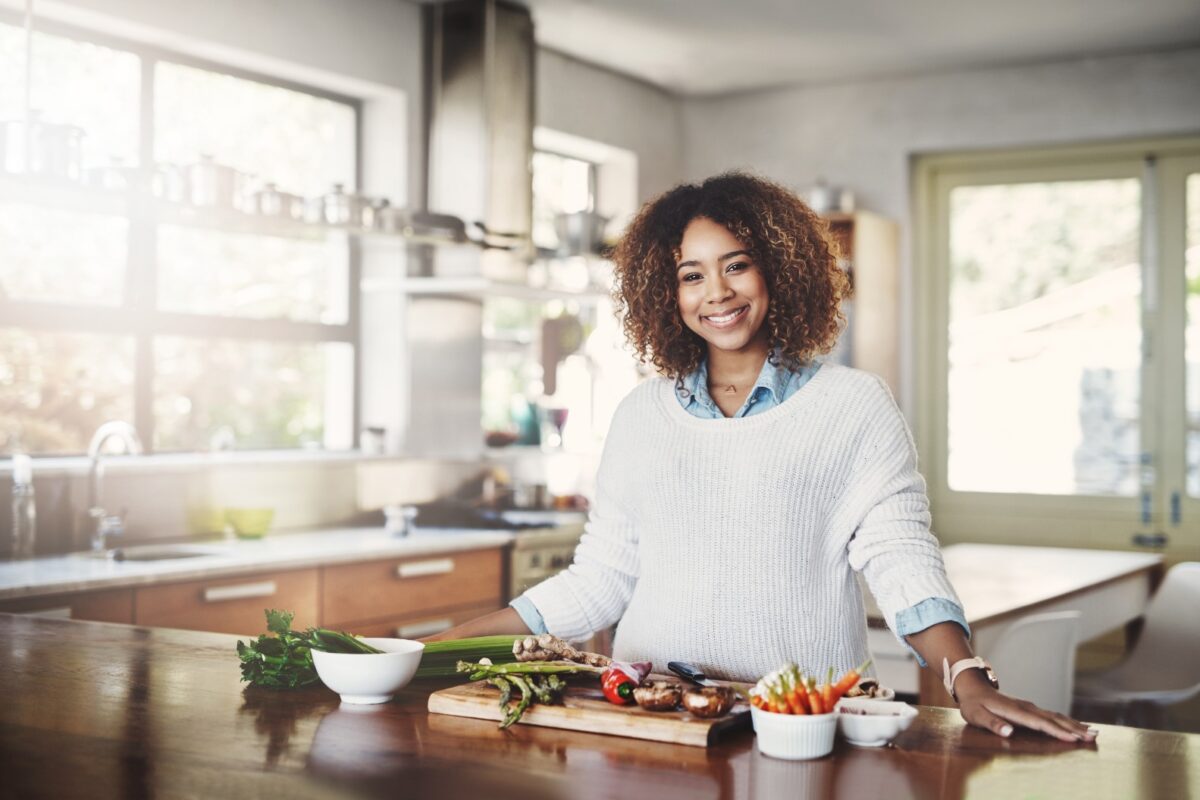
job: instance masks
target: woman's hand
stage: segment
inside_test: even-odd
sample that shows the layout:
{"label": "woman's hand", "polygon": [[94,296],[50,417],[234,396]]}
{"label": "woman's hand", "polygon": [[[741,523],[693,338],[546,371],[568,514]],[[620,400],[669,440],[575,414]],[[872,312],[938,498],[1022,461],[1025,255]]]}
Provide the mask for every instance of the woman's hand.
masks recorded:
{"label": "woman's hand", "polygon": [[971,670],[963,673],[956,682],[956,691],[962,716],[970,724],[987,729],[1002,737],[1011,736],[1014,724],[1039,731],[1065,742],[1093,742],[1098,731],[1063,714],[1042,709],[1030,702],[1005,695],[990,685],[978,670]]}

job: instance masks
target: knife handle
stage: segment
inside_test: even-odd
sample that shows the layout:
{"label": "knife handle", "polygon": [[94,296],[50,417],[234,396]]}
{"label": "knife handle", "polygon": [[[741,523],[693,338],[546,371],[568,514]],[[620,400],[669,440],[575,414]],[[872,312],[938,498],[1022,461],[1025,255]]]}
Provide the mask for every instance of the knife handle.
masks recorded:
{"label": "knife handle", "polygon": [[707,678],[701,670],[694,666],[685,662],[673,661],[667,663],[669,671],[687,680],[703,686]]}

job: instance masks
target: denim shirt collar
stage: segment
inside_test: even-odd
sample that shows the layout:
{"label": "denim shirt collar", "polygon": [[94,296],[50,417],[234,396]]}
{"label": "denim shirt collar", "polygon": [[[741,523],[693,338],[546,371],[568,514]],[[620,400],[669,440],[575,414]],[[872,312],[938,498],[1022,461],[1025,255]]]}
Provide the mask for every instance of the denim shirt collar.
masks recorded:
{"label": "denim shirt collar", "polygon": [[[774,404],[781,404],[785,398],[785,390],[794,373],[780,362],[776,353],[772,352],[765,361],[753,386],[748,394],[742,408],[736,416],[743,416],[746,409],[745,403],[762,396],[764,392],[770,394]],[[692,403],[698,403],[716,416],[723,416],[708,390],[708,366],[705,358],[694,371],[676,381],[676,393],[687,409]]]}

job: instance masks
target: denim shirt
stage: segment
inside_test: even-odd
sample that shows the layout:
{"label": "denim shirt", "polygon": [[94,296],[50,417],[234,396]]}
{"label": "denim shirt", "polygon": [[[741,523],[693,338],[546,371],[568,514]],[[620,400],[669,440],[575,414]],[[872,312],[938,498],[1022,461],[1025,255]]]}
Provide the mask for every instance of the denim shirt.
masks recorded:
{"label": "denim shirt", "polygon": [[[794,368],[775,363],[773,357],[765,360],[758,377],[742,405],[733,417],[744,417],[764,412],[783,403],[803,387],[821,367],[817,361]],[[901,611],[896,616],[896,634],[902,638],[917,633],[942,622],[956,622],[970,638],[970,630],[961,607],[949,598],[932,597]],[[675,394],[682,407],[695,417],[716,420],[726,418],[708,391],[708,371],[706,360],[695,371],[676,380]],[[522,595],[513,599],[510,604],[534,634],[547,633],[543,617],[530,600]],[[926,666],[924,659],[904,641],[922,667]]]}

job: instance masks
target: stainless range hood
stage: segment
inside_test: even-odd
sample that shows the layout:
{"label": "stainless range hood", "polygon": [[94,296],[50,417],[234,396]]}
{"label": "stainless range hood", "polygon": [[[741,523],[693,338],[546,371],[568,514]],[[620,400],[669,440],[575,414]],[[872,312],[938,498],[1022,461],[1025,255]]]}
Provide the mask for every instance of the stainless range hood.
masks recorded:
{"label": "stainless range hood", "polygon": [[[531,244],[535,45],[532,18],[526,9],[493,0],[454,0],[424,6],[425,46],[426,181],[424,205],[429,211],[460,216],[491,248],[431,248],[409,269],[410,274],[434,278],[476,276],[523,282]],[[409,297],[406,328],[410,355],[409,410],[404,449],[410,455],[441,457],[477,457],[482,450],[481,411],[483,343],[481,299],[448,293]]]}
{"label": "stainless range hood", "polygon": [[487,242],[501,246],[528,246],[532,214],[532,162],[534,115],[534,68],[535,48],[532,19],[527,9],[493,0],[453,0],[424,7],[426,54],[426,207],[432,211],[457,215],[469,224],[481,224]]}

